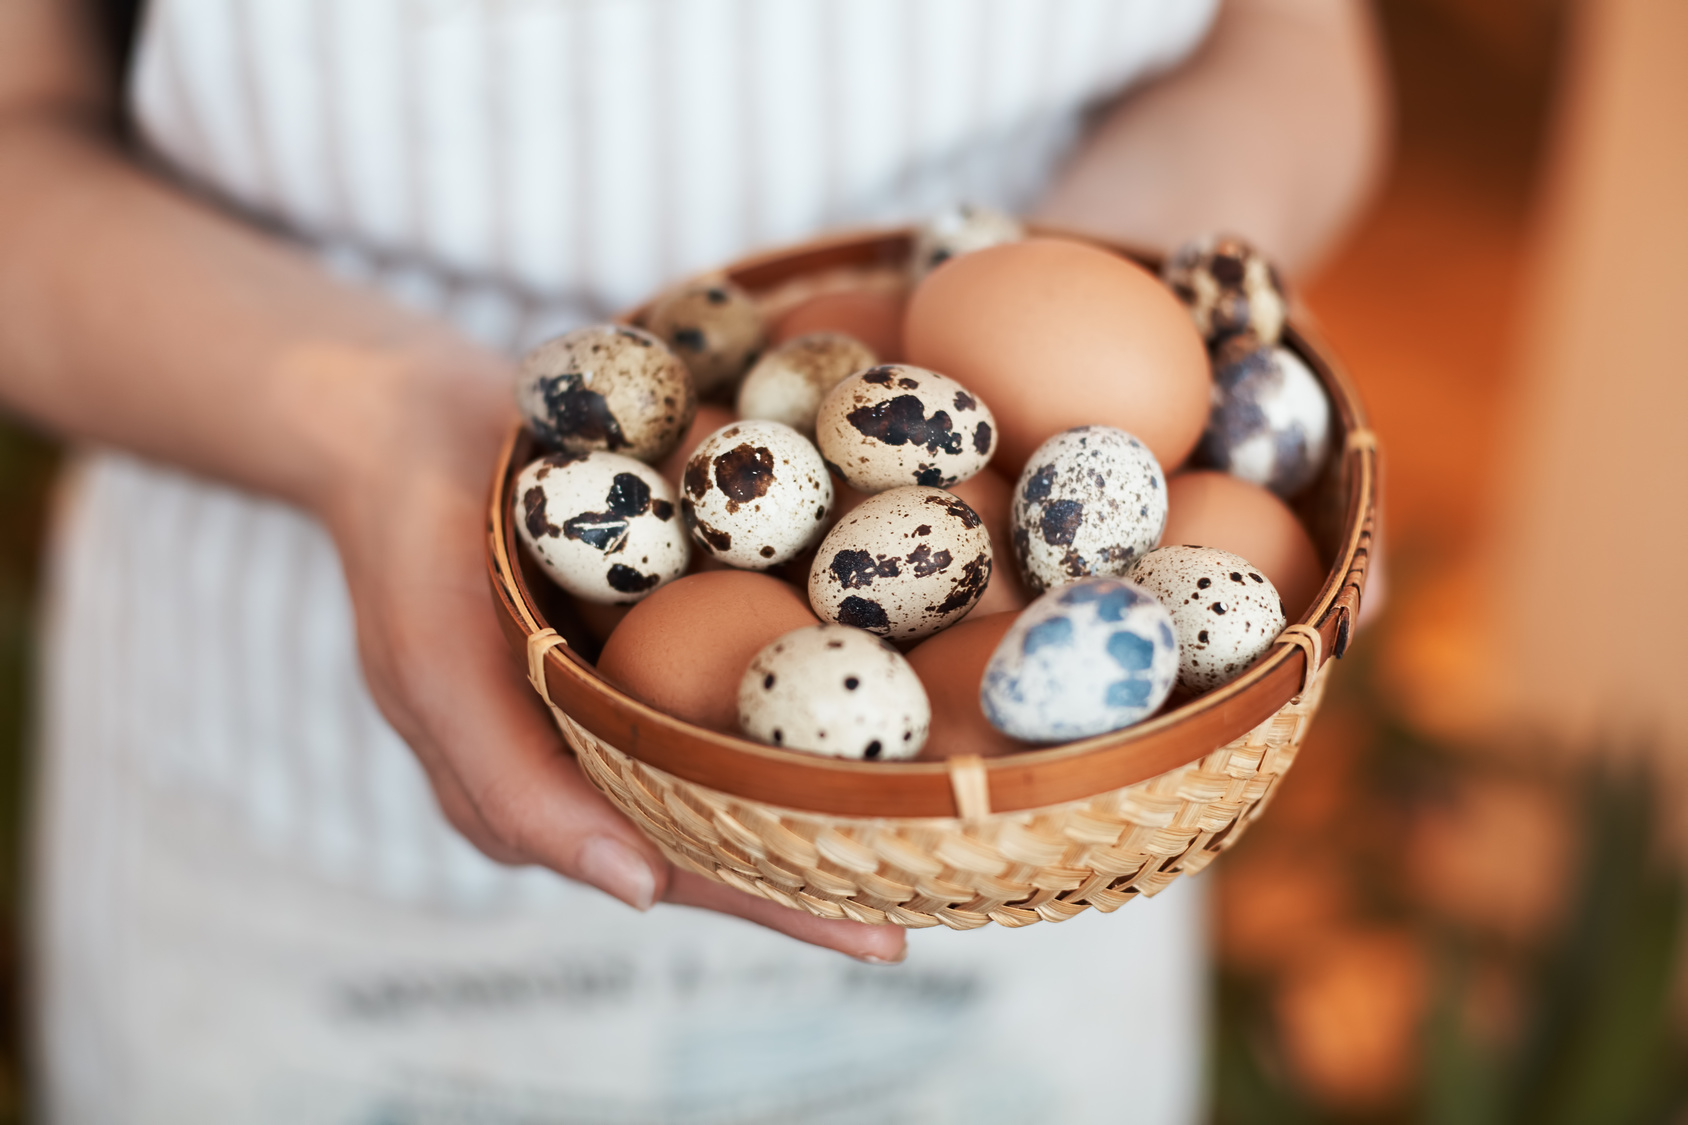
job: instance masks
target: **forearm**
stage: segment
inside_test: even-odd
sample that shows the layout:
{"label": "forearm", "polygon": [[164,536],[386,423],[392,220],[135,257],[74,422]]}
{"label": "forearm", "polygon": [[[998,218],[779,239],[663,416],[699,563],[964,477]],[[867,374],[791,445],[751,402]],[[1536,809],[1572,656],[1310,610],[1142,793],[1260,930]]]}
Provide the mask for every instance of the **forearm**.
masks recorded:
{"label": "forearm", "polygon": [[1137,244],[1166,249],[1197,233],[1226,230],[1251,239],[1293,274],[1314,261],[1356,211],[1378,174],[1383,155],[1387,98],[1369,9],[1357,0],[1228,0],[1207,43],[1184,68],[1119,102],[1104,118],[1046,195],[1037,216],[1045,221],[1099,231]]}
{"label": "forearm", "polygon": [[319,509],[332,500],[337,482],[396,440],[439,441],[442,455],[488,456],[507,412],[503,364],[445,329],[369,293],[338,284],[299,250],[240,224],[136,169],[91,125],[67,115],[21,112],[0,120],[0,404],[62,434],[117,445]]}

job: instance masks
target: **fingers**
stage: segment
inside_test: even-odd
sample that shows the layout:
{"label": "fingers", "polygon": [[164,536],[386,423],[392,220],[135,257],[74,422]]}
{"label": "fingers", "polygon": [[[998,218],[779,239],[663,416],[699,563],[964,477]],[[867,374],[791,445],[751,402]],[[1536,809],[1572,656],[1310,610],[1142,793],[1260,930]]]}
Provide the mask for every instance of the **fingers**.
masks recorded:
{"label": "fingers", "polygon": [[[454,631],[459,640],[449,655],[442,654],[440,675],[454,684],[447,712],[422,715],[458,790],[492,839],[494,858],[511,855],[586,882],[639,909],[647,909],[664,893],[669,869],[659,851],[582,776],[574,759],[564,751],[559,733],[536,704],[530,687],[512,666],[484,595],[462,608],[465,619]],[[442,808],[452,787],[442,787]]]}
{"label": "fingers", "polygon": [[900,963],[906,956],[906,934],[902,928],[892,925],[871,925],[850,921],[819,918],[806,912],[753,896],[686,871],[674,871],[665,900],[671,903],[704,908],[740,917],[804,942],[837,951],[860,960],[882,963]]}

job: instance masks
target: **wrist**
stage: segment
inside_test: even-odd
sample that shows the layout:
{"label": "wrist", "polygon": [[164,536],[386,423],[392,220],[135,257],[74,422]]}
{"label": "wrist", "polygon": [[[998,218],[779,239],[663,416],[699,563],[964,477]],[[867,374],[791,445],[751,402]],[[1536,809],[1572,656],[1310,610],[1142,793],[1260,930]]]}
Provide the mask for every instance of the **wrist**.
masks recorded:
{"label": "wrist", "polygon": [[291,350],[279,363],[279,421],[295,434],[301,455],[297,477],[289,486],[290,497],[336,531],[348,520],[362,519],[368,506],[400,480],[427,478],[482,490],[514,413],[508,360],[443,333],[440,338],[392,348],[332,343],[302,345]]}

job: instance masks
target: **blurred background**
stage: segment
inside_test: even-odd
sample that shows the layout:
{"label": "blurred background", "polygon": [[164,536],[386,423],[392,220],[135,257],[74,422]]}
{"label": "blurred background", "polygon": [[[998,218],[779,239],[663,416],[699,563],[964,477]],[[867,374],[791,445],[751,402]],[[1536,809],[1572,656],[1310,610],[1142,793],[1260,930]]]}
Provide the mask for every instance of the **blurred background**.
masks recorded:
{"label": "blurred background", "polygon": [[[1212,1116],[1221,1125],[1417,1121],[1446,1124],[1688,1122],[1688,988],[1683,981],[1683,827],[1671,810],[1688,806],[1688,687],[1682,687],[1688,598],[1668,584],[1688,550],[1688,443],[1673,431],[1688,402],[1678,329],[1688,297],[1688,82],[1674,56],[1688,43],[1688,4],[1672,0],[1385,0],[1379,3],[1397,92],[1397,145],[1386,183],[1351,239],[1300,293],[1364,390],[1385,452],[1390,602],[1334,677],[1325,711],[1271,810],[1214,872],[1217,920]],[[31,629],[43,519],[57,452],[38,437],[0,423],[0,1122],[26,1120],[18,960]]]}

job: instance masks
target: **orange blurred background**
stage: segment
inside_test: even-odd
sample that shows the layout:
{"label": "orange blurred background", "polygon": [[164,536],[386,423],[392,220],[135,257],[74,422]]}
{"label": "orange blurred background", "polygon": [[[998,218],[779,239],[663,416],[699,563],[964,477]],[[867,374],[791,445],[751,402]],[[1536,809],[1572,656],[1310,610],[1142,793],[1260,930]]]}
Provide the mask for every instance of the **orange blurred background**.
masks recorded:
{"label": "orange blurred background", "polygon": [[1688,1055],[1681,1030],[1683,880],[1660,843],[1674,832],[1688,747],[1681,637],[1688,598],[1651,584],[1688,545],[1688,445],[1667,430],[1688,408],[1688,382],[1675,337],[1688,281],[1688,83],[1676,58],[1688,41],[1688,5],[1630,0],[1390,0],[1381,5],[1397,96],[1397,147],[1386,185],[1359,229],[1301,294],[1361,384],[1384,449],[1390,602],[1333,682],[1333,696],[1269,813],[1217,871],[1220,978],[1214,1109],[1220,1122],[1419,1121],[1476,1122],[1688,1121]]}

